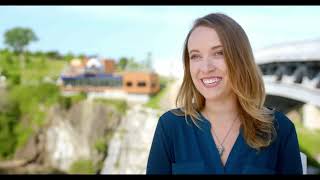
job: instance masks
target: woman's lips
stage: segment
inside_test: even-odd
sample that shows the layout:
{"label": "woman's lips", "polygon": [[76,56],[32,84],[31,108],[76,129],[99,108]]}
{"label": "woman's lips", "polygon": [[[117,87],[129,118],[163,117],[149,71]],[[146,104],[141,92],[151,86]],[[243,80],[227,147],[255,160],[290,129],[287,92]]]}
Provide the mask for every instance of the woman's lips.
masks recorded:
{"label": "woman's lips", "polygon": [[208,77],[202,78],[200,79],[202,83],[204,86],[204,87],[208,88],[212,88],[217,86],[222,80],[222,77],[218,76],[210,76],[212,77]]}

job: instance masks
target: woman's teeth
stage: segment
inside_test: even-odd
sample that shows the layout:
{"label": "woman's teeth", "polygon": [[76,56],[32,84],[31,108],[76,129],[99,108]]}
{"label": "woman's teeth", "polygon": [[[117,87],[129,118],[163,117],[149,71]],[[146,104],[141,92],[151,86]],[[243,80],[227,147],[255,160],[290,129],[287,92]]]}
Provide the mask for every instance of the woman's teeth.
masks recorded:
{"label": "woman's teeth", "polygon": [[209,84],[215,83],[221,80],[221,78],[212,78],[208,79],[202,79],[203,83],[208,84]]}

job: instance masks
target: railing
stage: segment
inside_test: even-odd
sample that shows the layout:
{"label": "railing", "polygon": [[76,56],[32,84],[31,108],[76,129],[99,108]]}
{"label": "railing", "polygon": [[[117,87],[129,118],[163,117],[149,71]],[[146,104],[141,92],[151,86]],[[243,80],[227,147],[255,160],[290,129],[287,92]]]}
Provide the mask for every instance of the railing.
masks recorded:
{"label": "railing", "polygon": [[301,159],[303,171],[303,174],[307,174],[307,158],[305,154],[301,152],[300,153]]}

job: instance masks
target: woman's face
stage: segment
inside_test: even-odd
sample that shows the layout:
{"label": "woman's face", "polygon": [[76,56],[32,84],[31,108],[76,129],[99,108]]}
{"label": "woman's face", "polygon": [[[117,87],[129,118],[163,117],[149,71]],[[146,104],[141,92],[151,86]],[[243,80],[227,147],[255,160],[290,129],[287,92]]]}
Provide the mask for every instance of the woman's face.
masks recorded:
{"label": "woman's face", "polygon": [[199,26],[193,30],[193,31],[190,35],[187,46],[188,46],[188,50],[190,62],[190,71],[193,83],[199,92],[203,95],[206,100],[215,100],[228,97],[231,93],[231,89],[229,79],[227,73],[227,66],[225,62],[222,45],[216,32],[213,28],[203,26]]}

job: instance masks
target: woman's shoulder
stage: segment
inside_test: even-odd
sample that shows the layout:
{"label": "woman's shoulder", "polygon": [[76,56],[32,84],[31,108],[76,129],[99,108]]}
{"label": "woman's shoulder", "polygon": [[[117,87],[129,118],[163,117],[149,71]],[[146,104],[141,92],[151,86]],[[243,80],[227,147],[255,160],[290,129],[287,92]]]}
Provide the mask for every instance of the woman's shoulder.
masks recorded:
{"label": "woman's shoulder", "polygon": [[284,113],[280,111],[274,110],[274,114],[275,126],[276,129],[278,134],[285,136],[291,133],[292,130],[295,129],[295,125],[294,124]]}
{"label": "woman's shoulder", "polygon": [[173,127],[181,126],[182,125],[186,124],[186,120],[183,111],[179,108],[175,108],[177,109],[171,109],[167,111],[160,116],[159,121],[162,125],[163,126],[172,128]]}

